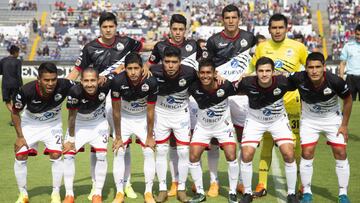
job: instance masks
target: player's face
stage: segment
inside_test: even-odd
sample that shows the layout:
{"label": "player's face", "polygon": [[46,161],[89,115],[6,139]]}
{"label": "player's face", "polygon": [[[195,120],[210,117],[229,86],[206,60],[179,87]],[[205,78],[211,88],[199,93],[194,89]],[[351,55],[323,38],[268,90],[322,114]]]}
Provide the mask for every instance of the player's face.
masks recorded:
{"label": "player's face", "polygon": [[173,23],[170,28],[171,38],[176,44],[179,44],[183,42],[185,38],[185,36],[186,28],[184,24],[180,23]]}
{"label": "player's face", "polygon": [[135,82],[140,80],[142,75],[143,69],[139,64],[135,63],[131,63],[129,64],[125,67],[125,68],[127,75],[131,81]]}
{"label": "player's face", "polygon": [[41,89],[43,93],[47,94],[48,95],[53,93],[57,84],[57,74],[55,73],[50,73],[44,72],[46,73],[42,73],[41,76],[38,77],[38,82]]}
{"label": "player's face", "polygon": [[81,83],[83,87],[87,94],[92,95],[93,95],[97,92],[98,86],[98,79],[99,79],[96,73],[97,72],[87,71],[89,72],[84,72],[81,81]]}
{"label": "player's face", "polygon": [[213,71],[211,66],[204,66],[203,68],[202,66],[198,73],[198,76],[202,85],[207,86],[212,85],[212,84],[214,81],[215,74],[214,71]]}
{"label": "player's face", "polygon": [[105,21],[101,24],[100,29],[101,35],[103,39],[108,40],[110,40],[114,38],[116,34],[116,23],[115,25],[114,21]]}
{"label": "player's face", "polygon": [[320,83],[323,79],[324,69],[324,65],[320,62],[322,61],[316,60],[311,60],[310,62],[309,60],[305,68],[306,71],[308,76],[311,80],[313,82],[316,84]]}
{"label": "player's face", "polygon": [[272,21],[270,26],[269,24],[269,32],[273,41],[277,42],[281,42],[285,39],[287,31],[287,28],[284,21],[282,20],[278,21]]}
{"label": "player's face", "polygon": [[175,56],[165,56],[163,62],[163,66],[166,73],[169,77],[175,77],[179,71],[181,62],[179,58]]}
{"label": "player's face", "polygon": [[258,81],[261,86],[266,86],[271,85],[272,81],[273,70],[272,69],[271,64],[262,64],[264,65],[259,65],[256,71],[257,77],[258,77]]}
{"label": "player's face", "polygon": [[226,12],[224,13],[223,22],[225,31],[228,32],[232,33],[237,31],[238,30],[239,22],[240,20],[237,12],[235,11],[231,11],[233,12]]}
{"label": "player's face", "polygon": [[355,39],[359,44],[360,42],[360,31],[355,31]]}

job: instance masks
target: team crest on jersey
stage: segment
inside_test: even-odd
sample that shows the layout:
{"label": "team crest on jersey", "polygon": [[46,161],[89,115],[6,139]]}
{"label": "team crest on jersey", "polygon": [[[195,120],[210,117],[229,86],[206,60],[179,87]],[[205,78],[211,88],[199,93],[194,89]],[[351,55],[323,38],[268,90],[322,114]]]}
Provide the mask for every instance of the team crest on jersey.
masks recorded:
{"label": "team crest on jersey", "polygon": [[76,66],[80,66],[81,62],[80,58],[79,60],[78,58],[75,63]]}
{"label": "team crest on jersey", "polygon": [[273,91],[273,95],[277,96],[277,95],[281,94],[281,89],[279,88],[275,88]]}
{"label": "team crest on jersey", "polygon": [[99,100],[102,101],[104,100],[106,96],[105,93],[101,92],[98,97]]}
{"label": "team crest on jersey", "polygon": [[144,93],[145,92],[149,91],[149,85],[145,83],[145,84],[142,85],[141,89]]}
{"label": "team crest on jersey", "polygon": [[120,95],[120,93],[116,91],[112,91],[113,98],[114,97],[119,97]]}
{"label": "team crest on jersey", "polygon": [[20,109],[24,106],[23,105],[21,102],[17,102],[14,104],[15,108]]}
{"label": "team crest on jersey", "polygon": [[122,51],[124,49],[124,45],[123,44],[119,42],[120,43],[117,43],[116,47],[118,51]]}
{"label": "team crest on jersey", "polygon": [[15,99],[18,101],[21,101],[21,95],[19,94],[17,94]]}
{"label": "team crest on jersey", "polygon": [[188,43],[185,47],[185,49],[187,52],[191,52],[193,50],[193,46],[189,44]]}
{"label": "team crest on jersey", "polygon": [[244,39],[243,38],[240,42],[241,47],[246,47],[248,44],[248,42]]}
{"label": "team crest on jersey", "polygon": [[156,56],[152,54],[151,53],[150,60],[151,61],[155,61],[156,60]]}
{"label": "team crest on jersey", "polygon": [[203,58],[207,58],[208,56],[208,52],[207,51],[203,51],[202,56]]}
{"label": "team crest on jersey", "polygon": [[325,88],[323,92],[325,94],[323,95],[328,95],[332,93],[332,90],[331,89],[327,87],[328,88]]}
{"label": "team crest on jersey", "polygon": [[291,57],[294,53],[292,49],[288,49],[286,52],[286,56],[289,57]]}
{"label": "team crest on jersey", "polygon": [[217,89],[216,95],[217,93],[217,97],[223,97],[225,95],[225,91],[223,89],[219,89],[218,91]]}
{"label": "team crest on jersey", "polygon": [[180,81],[179,79],[179,86],[183,87],[184,86],[188,83],[187,82],[185,79],[181,79]]}
{"label": "team crest on jersey", "polygon": [[62,96],[62,95],[58,93],[58,95],[57,93],[54,97],[54,100],[57,101],[61,100]]}

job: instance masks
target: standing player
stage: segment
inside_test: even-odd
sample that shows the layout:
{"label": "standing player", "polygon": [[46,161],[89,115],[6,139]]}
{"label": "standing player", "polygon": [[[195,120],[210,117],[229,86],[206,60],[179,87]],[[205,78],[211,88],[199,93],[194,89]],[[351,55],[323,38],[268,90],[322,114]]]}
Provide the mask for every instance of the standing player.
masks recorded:
{"label": "standing player", "polygon": [[[163,41],[158,42],[154,47],[151,54],[149,59],[144,66],[146,73],[149,69],[150,65],[159,64],[164,58],[164,49],[167,47],[178,47],[181,51],[181,64],[192,67],[197,71],[198,65],[197,59],[201,58],[202,50],[194,39],[185,39],[186,32],[187,20],[183,15],[179,14],[172,14],[170,22],[170,38]],[[171,137],[170,144],[169,153],[170,165],[170,169],[172,180],[170,191],[168,193],[169,196],[176,196],[177,187],[178,183],[178,159],[175,140]],[[196,121],[196,117],[197,105],[193,98],[190,97],[189,105],[191,121],[191,129],[193,129],[195,125]]]}
{"label": "standing player", "polygon": [[[313,172],[313,163],[315,148],[321,132],[324,132],[328,141],[327,143],[331,146],[336,163],[335,170],[338,178],[339,190],[339,203],[348,203],[350,202],[347,196],[347,190],[350,173],[350,167],[347,157],[346,148],[348,137],[348,126],[352,105],[352,97],[348,86],[342,79],[328,71],[324,71],[325,62],[324,57],[321,53],[311,53],[307,58],[305,71],[290,75],[289,79],[299,90],[302,101],[302,114],[301,119],[300,132],[302,151],[302,156],[300,164],[300,173],[304,190],[303,197],[301,203],[312,203],[311,181]],[[343,112],[341,112],[338,96],[343,100]]]}
{"label": "standing player", "polygon": [[167,167],[167,156],[169,148],[167,141],[171,138],[170,134],[172,130],[177,146],[177,153],[179,157],[178,168],[179,174],[179,178],[177,194],[177,199],[182,202],[187,202],[188,198],[185,191],[185,185],[188,173],[189,153],[190,131],[190,118],[188,106],[189,95],[188,92],[188,88],[192,82],[196,81],[196,72],[193,67],[186,66],[181,64],[181,50],[173,46],[165,47],[162,64],[152,66],[151,71],[154,77],[156,77],[159,87],[159,91],[155,109],[156,114],[155,121],[155,126],[154,130],[157,147],[156,162],[156,169],[159,182],[159,194],[157,198],[157,202],[162,202],[166,201],[168,196],[167,191],[166,179]]}
{"label": "standing player", "polygon": [[81,84],[76,85],[71,88],[68,94],[67,101],[67,107],[69,111],[68,122],[68,131],[64,143],[64,163],[66,166],[64,169],[64,182],[66,190],[66,196],[63,203],[74,203],[73,181],[75,176],[75,156],[76,152],[88,142],[96,152],[95,179],[95,192],[92,198],[92,202],[102,202],[102,189],[105,181],[107,170],[107,161],[106,157],[108,138],[108,130],[109,126],[105,117],[105,100],[110,88],[109,81],[100,87],[98,86],[99,78],[98,71],[92,68],[86,68],[81,73]]}
{"label": "standing player", "polygon": [[[203,57],[213,59],[216,69],[221,76],[232,82],[238,80],[239,77],[246,72],[251,58],[250,53],[251,49],[256,43],[255,35],[239,28],[240,18],[240,11],[235,5],[228,5],[222,9],[222,17],[224,26],[224,30],[214,35],[208,39],[206,49],[208,50],[203,53]],[[229,98],[229,101],[231,113],[231,118],[234,125],[239,143],[242,133],[245,119],[248,107],[248,98],[245,96],[234,96]],[[214,197],[218,195],[219,187],[217,181],[217,164],[209,164],[209,170],[211,174],[211,184],[208,195]],[[214,162],[214,163],[218,163],[218,159]]]}
{"label": "standing player", "polygon": [[293,203],[298,202],[295,192],[297,173],[297,168],[294,156],[294,144],[292,134],[283,101],[283,95],[289,90],[293,90],[296,88],[289,89],[289,85],[285,76],[273,76],[274,70],[274,63],[269,57],[260,57],[255,66],[256,70],[256,76],[252,76],[242,79],[238,86],[239,92],[248,95],[249,99],[249,110],[245,124],[241,144],[241,175],[243,180],[245,191],[241,203],[247,203],[252,201],[252,189],[251,187],[253,170],[252,167],[252,161],[257,147],[263,137],[263,133],[267,131],[271,133],[273,139],[276,143],[283,157],[285,164],[285,172],[288,190],[287,203]]}
{"label": "standing player", "polygon": [[236,143],[234,135],[234,129],[231,121],[228,97],[235,94],[235,89],[231,83],[227,81],[222,85],[218,85],[215,79],[216,73],[215,66],[211,60],[205,59],[200,62],[198,76],[200,81],[194,82],[189,88],[189,92],[195,99],[199,106],[197,121],[190,144],[190,165],[189,167],[196,186],[196,191],[197,193],[189,202],[195,203],[205,201],[206,197],[204,193],[203,186],[202,171],[200,161],[202,153],[209,145],[212,138],[216,138],[223,149],[228,163],[229,195],[228,202],[233,203],[237,203],[236,187],[237,185],[239,170],[239,166],[236,157]]}
{"label": "standing player", "polygon": [[[252,62],[252,67],[254,67],[258,58],[265,56],[271,58],[274,62],[276,71],[291,73],[300,71],[302,66],[305,65],[307,54],[307,50],[304,44],[288,38],[286,36],[288,28],[288,22],[286,17],[281,14],[274,14],[269,20],[269,25],[268,29],[271,36],[271,39],[259,44],[256,49]],[[259,167],[259,182],[254,193],[254,197],[260,197],[267,194],[267,182],[268,172],[271,164],[272,156],[272,149],[274,144],[270,134],[266,133],[264,136]],[[295,155],[298,165],[300,160],[299,126],[300,112],[300,99],[298,91],[292,91],[285,94],[284,101],[285,106],[289,119],[293,134],[296,139],[295,146]],[[253,69],[248,72],[254,71]]]}
{"label": "standing player", "polygon": [[155,161],[154,156],[155,142],[153,132],[154,120],[155,104],[157,97],[158,88],[156,80],[153,76],[146,79],[142,79],[144,75],[142,60],[140,55],[136,53],[129,53],[125,59],[125,71],[114,77],[111,87],[112,93],[113,118],[116,137],[114,141],[115,153],[113,167],[114,180],[117,190],[116,198],[114,199],[113,203],[120,203],[124,202],[124,193],[123,189],[125,165],[124,159],[125,154],[125,150],[132,134],[136,135],[142,147],[144,158],[145,190],[145,203],[154,203],[155,201],[152,194],[152,188],[155,175]]}
{"label": "standing player", "polygon": [[[37,154],[36,149],[39,142],[43,142],[46,147],[44,154],[49,154],[52,167],[53,187],[53,191],[51,195],[51,203],[60,203],[61,201],[59,192],[61,184],[63,172],[63,161],[61,160],[62,146],[62,132],[61,103],[66,97],[69,90],[74,83],[66,79],[57,79],[57,68],[54,63],[45,62],[40,65],[38,69],[38,79],[28,83],[21,87],[19,91],[13,98],[12,118],[17,136],[15,144],[15,157],[14,170],[20,194],[17,203],[24,203],[29,202],[27,190],[27,157],[33,153]],[[21,117],[19,112],[25,109]]]}
{"label": "standing player", "polygon": [[[73,80],[77,79],[83,69],[87,68],[91,65],[98,70],[100,77],[100,83],[104,82],[104,76],[110,77],[109,74],[115,69],[122,66],[126,55],[132,52],[141,50],[142,45],[140,42],[125,36],[119,36],[116,34],[117,24],[116,16],[109,12],[104,12],[100,15],[99,24],[101,36],[85,45],[79,57],[75,62],[75,66],[67,78]],[[93,186],[91,192],[87,198],[91,201],[95,186],[95,179],[94,172],[96,157],[95,153],[91,153],[91,173],[93,182]],[[129,191],[128,197],[129,196],[136,198],[136,195],[130,185],[130,181],[127,181],[128,185],[125,191]],[[109,95],[106,104],[107,112],[112,112],[110,102],[111,104],[111,99]],[[130,157],[126,167],[127,171],[130,171]],[[130,156],[129,150],[125,156]],[[112,122],[109,122],[110,126],[111,126]]]}

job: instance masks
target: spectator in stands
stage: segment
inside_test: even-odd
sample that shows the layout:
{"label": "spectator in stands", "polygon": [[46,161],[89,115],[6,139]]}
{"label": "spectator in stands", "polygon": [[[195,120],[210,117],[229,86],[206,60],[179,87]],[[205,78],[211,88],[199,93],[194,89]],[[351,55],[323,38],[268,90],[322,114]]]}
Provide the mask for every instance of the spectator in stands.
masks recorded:
{"label": "spectator in stands", "polygon": [[33,32],[36,33],[38,32],[38,22],[35,17],[34,17],[32,21],[32,24]]}
{"label": "spectator in stands", "polygon": [[[17,46],[13,45],[10,48],[10,56],[3,58],[0,62],[0,74],[3,75],[2,86],[2,94],[3,100],[6,104],[6,106],[11,113],[12,111],[12,102],[11,104],[12,97],[20,87],[23,84],[22,79],[21,66],[21,62],[18,58],[20,49]],[[11,121],[8,124],[13,125]]]}
{"label": "spectator in stands", "polygon": [[44,57],[45,56],[49,56],[49,51],[50,53],[49,46],[47,45],[43,48],[42,52]]}
{"label": "spectator in stands", "polygon": [[42,56],[43,54],[41,48],[38,48],[36,52],[38,56]]}
{"label": "spectator in stands", "polygon": [[73,16],[74,14],[74,10],[70,5],[67,10],[67,15],[69,16]]}

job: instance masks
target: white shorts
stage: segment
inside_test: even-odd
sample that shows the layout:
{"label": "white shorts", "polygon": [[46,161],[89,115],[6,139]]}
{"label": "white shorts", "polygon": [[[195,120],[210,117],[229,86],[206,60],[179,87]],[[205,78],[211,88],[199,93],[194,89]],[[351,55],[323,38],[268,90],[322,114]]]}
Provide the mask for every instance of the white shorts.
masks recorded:
{"label": "white shorts", "polygon": [[154,126],[155,140],[157,144],[161,144],[166,142],[169,140],[171,131],[173,131],[176,142],[183,145],[189,145],[190,141],[190,114],[188,109],[185,109],[185,110],[174,112],[163,113],[155,112],[155,124]]}
{"label": "white shorts", "polygon": [[26,124],[22,123],[22,131],[27,144],[29,148],[23,147],[16,153],[16,156],[27,154],[31,156],[37,155],[38,142],[44,142],[45,146],[44,154],[53,153],[62,153],[62,135],[63,137],[62,123],[58,121],[55,122],[51,122],[44,125],[29,124],[28,121]]}
{"label": "white shorts", "polygon": [[273,122],[260,122],[256,120],[249,117],[246,119],[243,133],[242,138],[241,146],[251,146],[255,148],[258,146],[263,136],[264,131],[265,132],[270,132],[274,141],[279,146],[285,143],[294,143],[292,134],[288,118],[286,114],[284,114],[284,117],[280,118],[277,120]]}
{"label": "white shorts", "polygon": [[[104,120],[106,119],[96,122],[90,122],[85,125],[75,125],[75,146],[76,152],[70,152],[66,154],[74,154],[80,150],[84,145],[88,143],[91,145],[95,152],[106,152],[107,148],[109,132],[108,128],[109,128],[107,120]],[[67,140],[69,135],[67,130],[67,133],[65,137],[65,140]]]}
{"label": "white shorts", "polygon": [[132,142],[131,137],[132,134],[136,135],[137,139],[137,143],[144,147],[146,142],[147,136],[147,119],[146,114],[143,116],[133,116],[122,113],[121,122],[121,134],[122,140],[124,144],[128,144]]}
{"label": "white shorts", "polygon": [[234,136],[235,134],[233,125],[230,121],[230,123],[223,123],[220,125],[215,126],[212,128],[205,128],[200,125],[196,125],[192,136],[190,145],[200,145],[205,147],[209,147],[209,143],[210,143],[212,138],[216,138],[218,141],[220,146],[229,145],[236,145],[235,137]]}
{"label": "white shorts", "polygon": [[[110,102],[108,99],[108,98],[107,98],[105,106],[105,113],[107,121],[108,121],[109,127],[110,131],[109,129],[110,134],[114,135],[114,125],[113,118],[112,103],[110,98]],[[108,97],[109,97],[110,94],[108,94]]]}
{"label": "white shorts", "polygon": [[194,129],[197,122],[197,115],[198,109],[198,105],[194,98],[191,95],[189,98],[189,106],[190,114],[191,130],[193,130]]}
{"label": "white shorts", "polygon": [[324,133],[327,139],[327,144],[331,145],[332,146],[346,146],[345,138],[341,135],[337,136],[337,133],[340,126],[342,120],[342,116],[337,116],[330,119],[312,118],[312,119],[304,117],[300,119],[300,140],[301,146],[307,146],[316,145],[318,141],[320,134],[320,133]]}
{"label": "white shorts", "polygon": [[244,125],[249,106],[248,99],[248,97],[243,95],[237,95],[229,97],[229,102],[231,115],[232,123],[233,123],[235,127],[244,127]]}

